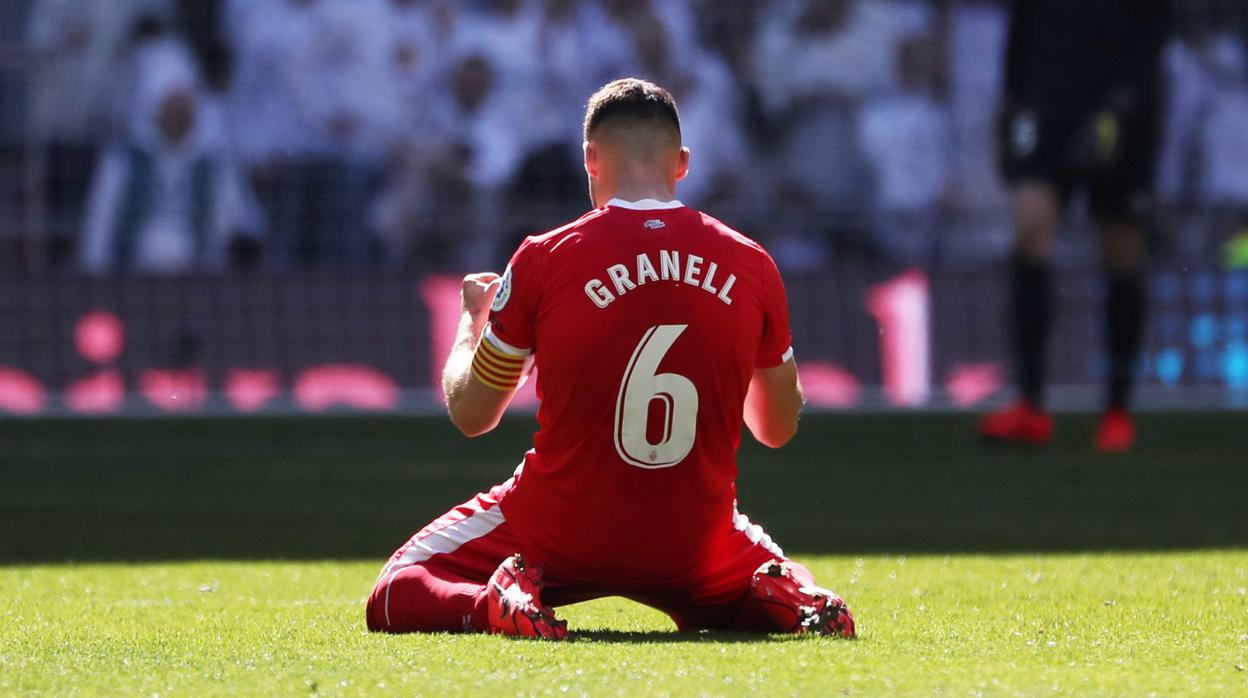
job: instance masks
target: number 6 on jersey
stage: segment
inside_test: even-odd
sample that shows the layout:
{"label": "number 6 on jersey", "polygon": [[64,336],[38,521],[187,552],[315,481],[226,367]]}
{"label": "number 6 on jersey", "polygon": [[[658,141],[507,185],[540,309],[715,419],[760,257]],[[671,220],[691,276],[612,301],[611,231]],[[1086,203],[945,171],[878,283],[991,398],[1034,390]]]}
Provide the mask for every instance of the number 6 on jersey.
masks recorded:
{"label": "number 6 on jersey", "polygon": [[[658,366],[688,325],[659,325],[648,329],[634,351],[623,376],[617,398],[614,425],[614,442],[620,457],[629,464],[646,469],[655,469],[675,466],[690,454],[695,438],[698,397],[696,387],[687,377],[673,373],[656,373]],[[657,399],[661,404],[662,431],[658,443],[650,443],[648,436],[651,403]]]}

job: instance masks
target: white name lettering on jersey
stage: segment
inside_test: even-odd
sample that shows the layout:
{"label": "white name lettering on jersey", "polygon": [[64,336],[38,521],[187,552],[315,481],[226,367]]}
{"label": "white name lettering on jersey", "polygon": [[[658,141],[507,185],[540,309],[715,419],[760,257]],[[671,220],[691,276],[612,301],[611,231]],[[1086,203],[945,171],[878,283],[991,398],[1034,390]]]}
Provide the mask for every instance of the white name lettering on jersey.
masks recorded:
{"label": "white name lettering on jersey", "polygon": [[736,282],[735,274],[727,274],[726,278],[721,277],[718,263],[693,254],[686,255],[682,268],[680,251],[660,250],[658,267],[646,253],[638,254],[632,265],[616,264],[608,268],[603,276],[607,279],[595,278],[586,283],[584,290],[589,299],[600,309],[604,309],[618,298],[647,283],[667,281],[686,284],[700,289],[714,296],[727,305],[731,305],[733,300],[729,294]]}

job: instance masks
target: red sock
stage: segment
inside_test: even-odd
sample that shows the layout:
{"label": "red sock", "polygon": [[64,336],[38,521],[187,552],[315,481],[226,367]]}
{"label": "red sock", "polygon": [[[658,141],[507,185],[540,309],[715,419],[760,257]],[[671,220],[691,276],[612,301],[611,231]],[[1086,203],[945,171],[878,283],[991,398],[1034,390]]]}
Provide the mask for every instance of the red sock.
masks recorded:
{"label": "red sock", "polygon": [[488,629],[488,606],[485,585],[447,571],[422,565],[410,565],[384,575],[379,580],[367,603],[367,622],[369,630],[398,633],[409,632],[481,632]]}

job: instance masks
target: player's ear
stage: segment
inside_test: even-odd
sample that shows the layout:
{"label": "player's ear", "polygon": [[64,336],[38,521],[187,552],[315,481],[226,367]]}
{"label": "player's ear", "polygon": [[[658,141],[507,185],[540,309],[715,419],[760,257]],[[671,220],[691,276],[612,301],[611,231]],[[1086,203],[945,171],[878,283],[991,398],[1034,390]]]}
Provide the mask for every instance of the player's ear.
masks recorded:
{"label": "player's ear", "polygon": [[691,152],[689,148],[682,146],[678,156],[676,178],[677,182],[683,180],[689,172]]}
{"label": "player's ear", "polygon": [[594,178],[598,176],[598,151],[596,146],[588,140],[583,140],[584,163],[585,171],[589,177]]}

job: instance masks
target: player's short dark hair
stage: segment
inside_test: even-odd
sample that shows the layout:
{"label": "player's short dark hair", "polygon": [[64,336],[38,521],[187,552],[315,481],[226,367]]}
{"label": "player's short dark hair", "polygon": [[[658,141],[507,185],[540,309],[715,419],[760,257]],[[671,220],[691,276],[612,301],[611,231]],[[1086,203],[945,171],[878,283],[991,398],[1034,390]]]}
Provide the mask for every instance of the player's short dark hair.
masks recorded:
{"label": "player's short dark hair", "polygon": [[656,84],[636,78],[626,78],[612,81],[595,92],[588,101],[584,125],[584,136],[586,140],[606,123],[635,127],[640,126],[655,126],[672,129],[678,143],[680,139],[680,121],[676,103],[669,91]]}

